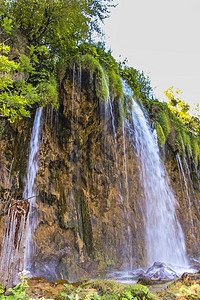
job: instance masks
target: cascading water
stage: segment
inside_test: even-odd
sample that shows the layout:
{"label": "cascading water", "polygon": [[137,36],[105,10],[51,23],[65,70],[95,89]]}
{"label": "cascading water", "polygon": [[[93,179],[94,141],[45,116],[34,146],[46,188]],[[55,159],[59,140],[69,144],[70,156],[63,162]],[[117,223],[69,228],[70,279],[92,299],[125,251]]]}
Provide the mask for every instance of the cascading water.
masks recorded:
{"label": "cascading water", "polygon": [[122,193],[122,185],[120,175],[118,162],[117,153],[117,137],[114,121],[114,116],[113,112],[112,107],[110,96],[109,97],[108,102],[111,118],[112,125],[113,131],[114,144],[115,152],[115,159],[116,167],[118,175],[119,182],[120,196],[121,203],[123,204],[124,200],[121,193]]}
{"label": "cascading water", "polygon": [[123,133],[123,143],[124,153],[125,173],[125,177],[127,194],[126,201],[126,208],[125,210],[124,199],[122,195],[122,185],[117,155],[117,137],[114,119],[114,117],[111,100],[109,94],[108,102],[111,118],[112,126],[113,130],[113,134],[115,151],[115,157],[116,167],[118,175],[120,195],[121,204],[122,204],[124,209],[123,212],[123,217],[125,222],[127,222],[127,236],[128,238],[126,242],[123,242],[127,244],[129,260],[129,269],[132,270],[133,268],[133,261],[132,257],[133,253],[132,248],[132,242],[131,231],[129,223],[130,215],[129,198],[128,193],[129,195],[128,188],[127,168],[126,157],[126,152],[125,137],[125,133],[124,122],[123,125],[123,129],[122,127]]}
{"label": "cascading water", "polygon": [[42,107],[41,107],[37,109],[36,113],[33,127],[32,132],[30,144],[30,148],[28,164],[27,173],[25,182],[25,186],[23,194],[23,198],[25,199],[29,199],[29,205],[30,205],[28,217],[28,222],[26,250],[26,268],[30,270],[30,262],[31,256],[34,251],[34,247],[31,241],[32,241],[32,234],[34,233],[36,226],[37,219],[35,203],[36,194],[35,181],[38,169],[38,162],[37,155],[39,148],[39,136],[41,120],[42,112]]}
{"label": "cascading water", "polygon": [[[124,121],[122,125],[123,141],[124,154],[125,172],[126,190],[127,197],[126,197],[127,215],[127,221],[128,223],[130,219],[130,215],[129,198],[129,191],[128,180],[127,169],[126,152],[125,132],[125,123]],[[133,268],[133,262],[132,255],[133,257],[132,239],[130,226],[129,224],[127,225],[128,235],[129,253],[130,270],[134,269]]]}
{"label": "cascading water", "polygon": [[[186,266],[187,264],[185,245],[184,236],[179,222],[176,215],[176,200],[171,190],[167,180],[164,168],[159,155],[159,149],[149,123],[142,110],[138,104],[132,99],[132,111],[128,113],[131,114],[131,120],[127,123],[132,136],[133,136],[133,145],[136,149],[137,155],[139,160],[141,181],[143,185],[144,191],[145,218],[146,226],[145,233],[147,261],[148,265],[150,265],[157,261],[163,262],[175,266]],[[128,88],[124,89],[125,94],[131,93]]]}
{"label": "cascading water", "polygon": [[26,268],[29,261],[32,249],[31,243],[31,239],[35,226],[35,217],[34,213],[35,209],[35,180],[38,168],[37,158],[37,154],[39,147],[39,131],[42,112],[42,108],[39,108],[36,113],[31,139],[27,174],[23,196],[24,201],[11,201],[9,210],[6,217],[5,230],[2,249],[0,270],[1,278],[1,282],[4,287],[11,287],[17,284],[20,278],[19,273],[23,271],[25,267],[25,259],[26,261]]}
{"label": "cascading water", "polygon": [[[189,189],[186,177],[181,160],[180,155],[177,153],[176,157],[178,165],[179,173],[179,175],[180,179],[182,175],[183,179],[183,180],[185,187],[186,194],[188,201],[188,205],[190,220],[192,230],[192,234],[194,237],[194,227],[192,215],[191,208],[191,201],[189,191]],[[182,184],[182,180],[181,179],[181,184]],[[186,161],[185,159],[185,163],[187,163]],[[184,194],[184,189],[183,192]],[[188,168],[188,165],[187,166]]]}

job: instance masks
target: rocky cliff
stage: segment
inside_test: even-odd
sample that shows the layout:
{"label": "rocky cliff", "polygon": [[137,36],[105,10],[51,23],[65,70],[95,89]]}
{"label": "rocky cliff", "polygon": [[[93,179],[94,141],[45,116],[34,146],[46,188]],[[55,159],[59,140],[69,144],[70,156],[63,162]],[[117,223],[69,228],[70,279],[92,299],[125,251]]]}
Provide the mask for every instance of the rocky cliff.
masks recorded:
{"label": "rocky cliff", "polygon": [[[131,133],[127,129],[121,109],[120,99],[110,93],[110,98],[105,100],[99,96],[96,82],[99,78],[87,68],[83,69],[75,65],[59,75],[59,108],[56,112],[51,106],[46,106],[43,111],[40,138],[40,149],[38,155],[39,170],[36,177],[37,195],[36,205],[37,209],[36,227],[33,237],[33,252],[31,264],[31,273],[35,276],[40,276],[50,280],[65,278],[72,281],[88,277],[97,272],[109,268],[129,268],[131,263],[135,268],[146,266],[146,259],[145,240],[144,236],[145,218],[143,198],[144,192],[140,177],[140,168]],[[185,235],[187,252],[189,256],[198,259],[200,254],[199,250],[200,240],[199,234],[200,226],[200,217],[199,212],[200,196],[198,172],[191,155],[182,156],[182,170],[177,157],[178,150],[173,148],[167,141],[162,151],[162,157],[165,162],[170,182],[178,201],[177,207],[178,217]],[[2,207],[4,201],[11,192],[13,199],[18,200],[22,199],[23,190],[29,151],[29,145],[34,114],[33,110],[31,119],[20,121],[14,124],[1,122],[1,130],[0,179]],[[1,216],[0,237],[2,247],[5,224],[5,216]],[[124,101],[124,112],[131,106],[127,97]]]}

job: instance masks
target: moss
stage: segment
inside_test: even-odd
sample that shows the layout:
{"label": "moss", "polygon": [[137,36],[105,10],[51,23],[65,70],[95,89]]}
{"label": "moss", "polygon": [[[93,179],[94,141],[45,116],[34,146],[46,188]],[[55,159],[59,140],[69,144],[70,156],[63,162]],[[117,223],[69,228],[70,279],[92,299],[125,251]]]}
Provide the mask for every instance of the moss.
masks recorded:
{"label": "moss", "polygon": [[119,104],[119,111],[122,122],[124,122],[126,114],[126,109],[125,111],[126,105],[124,108],[124,98],[122,99],[120,99]]}
{"label": "moss", "polygon": [[183,140],[182,136],[181,129],[177,127],[175,130],[175,144],[177,147],[180,153],[182,153],[183,147]]}
{"label": "moss", "polygon": [[123,88],[121,78],[119,75],[120,74],[115,73],[115,71],[114,70],[110,70],[112,71],[108,73],[109,79],[109,87],[111,92],[113,96],[113,97],[117,97],[118,99],[122,99],[122,101],[124,97],[123,92]]}
{"label": "moss", "polygon": [[158,122],[155,123],[155,127],[157,134],[158,142],[159,146],[163,146],[164,142],[165,144],[166,138],[164,132],[161,126]]}
{"label": "moss", "polygon": [[[189,154],[189,156],[192,151],[196,164],[199,163],[200,157],[199,151],[198,139],[188,128],[178,116],[173,112],[171,110],[167,103],[163,103],[156,100],[149,100],[147,99],[142,101],[149,114],[151,119],[157,122],[155,126],[157,131],[158,137],[158,142],[161,146],[166,140],[171,147],[175,151],[179,151],[179,153],[185,155]],[[161,128],[157,125],[160,124]],[[185,148],[186,152],[183,149]],[[162,127],[162,132],[161,130]],[[193,138],[193,143],[192,141]]]}
{"label": "moss", "polygon": [[[108,66],[105,66],[105,70],[102,66],[98,59],[93,56],[89,54],[84,54],[86,55],[78,55],[67,59],[67,66],[73,69],[74,65],[74,64],[79,67],[80,65],[83,69],[91,71],[90,72],[92,76],[93,74],[95,81],[95,88],[97,97],[101,100],[107,101],[109,96],[109,89],[113,97],[115,97],[119,99],[123,99],[123,89],[120,75],[119,74],[116,69],[108,68]],[[59,70],[63,69],[63,67],[59,69]],[[63,64],[66,65],[66,62]]]}
{"label": "moss", "polygon": [[189,132],[183,131],[182,132],[183,142],[186,149],[188,149],[190,152],[191,146],[191,142]]}
{"label": "moss", "polygon": [[97,59],[96,59],[91,55],[82,55],[84,56],[79,56],[74,58],[74,62],[81,66],[84,69],[86,69],[90,71],[93,76],[94,74],[95,82],[95,88],[97,97],[101,100],[107,100],[109,96],[109,93],[108,86],[106,78],[106,74]]}
{"label": "moss", "polygon": [[96,68],[95,76],[95,80],[96,94],[97,96],[100,100],[105,99],[103,100],[107,101],[109,97],[109,92],[107,83],[106,78],[104,72],[102,68],[99,63],[99,65],[97,69]]}
{"label": "moss", "polygon": [[1,137],[5,130],[6,124],[6,120],[4,119],[5,120],[1,120],[0,127],[0,137]]}
{"label": "moss", "polygon": [[200,162],[200,148],[198,143],[198,139],[192,135],[191,138],[191,146],[192,152],[196,165],[197,165],[197,167]]}
{"label": "moss", "polygon": [[189,152],[189,150],[191,147],[191,143],[188,130],[181,121],[176,118],[177,117],[171,114],[171,119],[170,117],[171,123],[175,132],[175,145],[178,149],[179,153],[182,154],[184,153],[183,148],[186,148]]}
{"label": "moss", "polygon": [[55,78],[53,77],[52,76],[48,82],[47,80],[40,83],[38,87],[38,92],[39,90],[41,100],[43,105],[47,105],[50,104],[54,107],[52,108],[58,109],[58,97],[57,82]]}
{"label": "moss", "polygon": [[170,128],[169,121],[167,117],[166,112],[164,110],[160,110],[157,114],[156,117],[156,121],[158,121],[163,130],[164,133],[166,137],[167,137],[170,132]]}

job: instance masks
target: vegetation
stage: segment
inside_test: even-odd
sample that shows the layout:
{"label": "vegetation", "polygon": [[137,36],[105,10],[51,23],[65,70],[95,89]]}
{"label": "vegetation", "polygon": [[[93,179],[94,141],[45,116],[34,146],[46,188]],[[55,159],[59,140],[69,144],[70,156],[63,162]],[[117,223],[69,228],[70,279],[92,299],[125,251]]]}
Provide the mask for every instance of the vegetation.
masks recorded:
{"label": "vegetation", "polygon": [[200,295],[200,286],[198,281],[192,278],[193,275],[188,274],[189,280],[188,277],[177,279],[168,284],[167,288],[163,289],[162,285],[160,286],[153,286],[154,293],[151,293],[147,287],[139,284],[127,285],[120,284],[112,280],[92,280],[71,284],[65,280],[58,280],[55,282],[49,282],[41,278],[30,279],[26,280],[25,278],[14,288],[7,291],[8,296],[4,295],[4,291],[2,286],[0,286],[0,299],[21,299],[25,300],[32,299],[57,299],[64,300],[68,299],[91,300],[127,300],[174,299],[199,299]]}
{"label": "vegetation", "polygon": [[13,288],[9,288],[7,291],[7,296],[4,295],[4,291],[5,292],[2,285],[0,283],[0,300],[8,299],[15,300],[21,299],[26,300],[30,299],[27,294],[26,289],[28,286],[28,284],[26,279],[23,275],[22,277],[22,281],[18,283],[18,285]]}
{"label": "vegetation", "polygon": [[[110,94],[113,100],[117,99],[119,102],[121,115],[124,119],[126,112],[124,101],[123,90],[121,78],[127,81],[133,91],[135,99],[142,102],[148,112],[157,132],[159,146],[161,147],[167,142],[175,152],[177,151],[183,155],[192,155],[197,166],[200,164],[200,121],[198,116],[189,116],[190,107],[180,97],[181,91],[169,88],[165,93],[168,98],[168,103],[162,103],[154,99],[149,78],[144,77],[144,73],[126,65],[126,62],[117,63],[110,50],[106,52],[105,45],[92,43],[93,33],[100,33],[99,20],[103,20],[109,15],[109,8],[114,0],[95,0],[91,1],[79,0],[70,1],[64,0],[59,1],[51,0],[2,0],[0,4],[0,19],[2,30],[1,34],[2,40],[0,44],[0,117],[7,119],[11,122],[24,117],[30,117],[31,107],[39,102],[43,105],[51,104],[56,110],[58,106],[58,85],[57,76],[62,66],[73,68],[73,64],[80,66],[89,72],[94,77],[96,94],[99,100],[107,100]],[[74,299],[77,293],[80,299],[150,299],[154,297],[146,287],[140,285],[124,286],[111,281],[88,281],[76,286],[65,283],[63,291],[59,293],[59,299]],[[0,285],[0,299],[28,299],[28,288],[25,281],[8,291],[12,294],[5,297],[3,289]],[[16,44],[15,38],[19,31],[25,40],[24,54],[15,56],[12,44]],[[195,284],[189,287],[183,286],[177,291],[177,295],[185,294],[199,296],[199,287]],[[1,122],[0,135],[6,123]]]}
{"label": "vegetation", "polygon": [[126,64],[126,61],[122,62],[124,63],[119,64],[120,75],[124,78],[132,89],[134,93],[134,97],[135,99],[143,101],[153,99],[152,88],[150,84],[150,81],[148,77],[146,78],[143,72],[141,72],[137,70],[132,67],[128,67]]}
{"label": "vegetation", "polygon": [[187,124],[190,119],[190,116],[188,112],[190,108],[190,106],[180,99],[179,95],[182,93],[180,89],[173,90],[173,87],[170,87],[169,89],[164,92],[168,99],[169,106],[171,110],[183,123]]}
{"label": "vegetation", "polygon": [[[7,117],[12,123],[18,118],[30,116],[30,107],[37,101],[41,100],[43,104],[52,103],[56,109],[58,95],[56,88],[55,78],[57,73],[57,64],[62,58],[66,58],[66,54],[73,56],[80,52],[81,44],[83,52],[85,41],[91,41],[94,32],[100,33],[99,21],[107,17],[113,0],[101,0],[87,1],[83,0],[68,1],[64,0],[60,1],[48,0],[36,1],[28,0],[24,1],[16,0],[12,1],[6,0],[2,0],[0,4],[0,16],[4,42],[0,44],[0,52],[1,50],[0,63],[1,78],[0,87],[1,94],[0,103],[0,111],[1,117]],[[12,60],[8,56],[13,56],[9,46],[4,44],[7,42],[15,45],[15,40],[18,30],[26,41],[25,54]],[[99,79],[98,96],[102,97],[101,90],[105,95],[105,80],[101,66],[95,62],[97,79]],[[8,37],[11,32],[12,36]]]}
{"label": "vegetation", "polygon": [[[35,88],[31,84],[26,82],[26,78],[34,71],[34,69],[28,57],[24,55],[19,58],[17,62],[8,58],[10,47],[5,45],[4,43],[0,43],[0,71],[1,73],[0,88],[1,93],[0,98],[0,113],[1,117],[8,117],[9,122],[14,122],[16,118],[29,117],[30,113],[27,107],[29,107],[35,102],[39,100],[38,95]],[[11,23],[11,19],[4,17],[2,21],[2,26],[7,34],[9,33],[12,27]]]}
{"label": "vegetation", "polygon": [[[35,299],[36,295],[40,300],[42,295],[44,297],[41,299],[58,299],[62,300],[67,299],[77,299],[81,300],[86,299],[90,300],[94,299],[103,300],[127,300],[132,299],[136,300],[153,299],[154,297],[149,291],[147,287],[140,285],[126,285],[120,284],[112,280],[92,280],[71,284],[64,280],[59,280],[53,283],[52,282],[48,282],[41,278],[34,279],[30,279],[27,284],[26,280],[20,283],[19,283],[17,287],[13,289],[9,289],[9,292],[13,294],[9,296],[3,296],[3,287],[1,290],[2,299]],[[38,284],[40,282],[43,284]]]}
{"label": "vegetation", "polygon": [[[134,97],[143,104],[155,121],[155,127],[157,131],[159,145],[161,146],[167,141],[173,144],[173,149],[183,153],[183,147],[192,152],[197,165],[199,161],[199,136],[200,128],[198,115],[191,117],[188,112],[190,107],[180,97],[181,91],[169,88],[165,93],[168,98],[168,103],[161,103],[154,98],[149,78],[144,77],[144,73],[126,65],[126,61],[118,64],[113,57],[111,51],[105,51],[105,45],[100,43],[94,44],[92,38],[94,32],[100,33],[99,22],[108,16],[110,6],[113,6],[112,0],[106,0],[84,1],[80,0],[72,1],[58,1],[50,0],[34,1],[30,0],[22,1],[18,0],[12,1],[3,0],[1,4],[1,22],[5,33],[14,32],[19,29],[27,40],[26,55],[19,56],[16,61],[8,59],[9,47],[1,43],[1,69],[4,75],[0,85],[1,93],[0,107],[2,116],[7,116],[12,123],[18,117],[30,116],[30,106],[39,100],[43,105],[52,104],[54,108],[58,108],[57,74],[64,65],[73,66],[72,62],[90,71],[94,78],[96,94],[99,99],[108,100],[108,90],[112,98],[119,99],[121,115],[125,116],[125,110],[121,77],[125,79],[134,92]],[[10,18],[5,17],[5,12],[9,12]],[[174,135],[174,140],[169,141]]]}
{"label": "vegetation", "polygon": [[166,138],[166,137],[163,130],[161,126],[157,121],[155,124],[155,128],[157,133],[158,143],[160,147],[163,146],[164,142],[165,144]]}
{"label": "vegetation", "polygon": [[17,0],[12,1],[4,0],[3,3],[5,8],[9,13],[10,17],[14,20],[15,24],[19,27],[23,34],[27,37],[29,45],[35,45],[33,46],[43,45],[47,46],[51,51],[52,55],[66,55],[66,51],[72,50],[80,41],[90,40],[94,32],[95,31],[100,33],[99,20],[102,20],[108,16],[110,6],[112,6],[112,0],[98,0],[90,1],[78,0],[70,1],[62,0],[58,1],[50,0],[46,1],[46,0],[37,1],[27,0],[23,1]]}

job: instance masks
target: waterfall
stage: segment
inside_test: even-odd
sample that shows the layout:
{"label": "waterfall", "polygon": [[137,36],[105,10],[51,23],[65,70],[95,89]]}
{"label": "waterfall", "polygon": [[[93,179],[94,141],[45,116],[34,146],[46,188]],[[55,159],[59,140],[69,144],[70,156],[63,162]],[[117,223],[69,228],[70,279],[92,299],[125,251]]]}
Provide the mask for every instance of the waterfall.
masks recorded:
{"label": "waterfall", "polygon": [[107,109],[106,112],[106,116],[109,109],[110,114],[113,133],[114,147],[115,159],[116,169],[118,177],[119,187],[119,195],[121,204],[123,208],[123,217],[124,221],[127,225],[127,239],[126,239],[124,234],[122,237],[123,245],[127,247],[127,250],[128,254],[127,254],[129,262],[129,269],[132,270],[133,266],[133,261],[132,254],[133,256],[132,245],[132,240],[131,231],[129,223],[130,215],[130,211],[128,195],[129,194],[128,189],[128,181],[127,172],[126,155],[125,134],[124,123],[123,126],[123,145],[124,153],[125,173],[126,189],[127,193],[126,198],[126,204],[122,193],[122,182],[121,177],[118,160],[117,151],[118,146],[117,143],[117,134],[115,126],[115,119],[112,106],[110,93],[108,85],[105,79],[108,95],[108,100],[107,98],[108,104],[108,111]]}
{"label": "waterfall", "polygon": [[35,180],[38,168],[37,158],[37,154],[39,147],[39,132],[42,108],[39,108],[36,112],[30,143],[29,161],[28,162],[27,174],[23,196],[24,201],[18,201],[12,200],[6,217],[5,227],[5,231],[2,248],[0,269],[1,281],[4,287],[11,287],[17,284],[20,278],[19,273],[23,271],[25,267],[25,259],[29,261],[31,253],[32,246],[30,246],[32,234],[34,230],[35,226],[34,209],[35,211]]}
{"label": "waterfall", "polygon": [[175,197],[169,185],[162,162],[159,155],[159,149],[147,119],[139,105],[133,100],[132,111],[132,124],[134,128],[134,141],[141,170],[141,178],[144,189],[144,196],[146,212],[146,231],[145,233],[147,253],[147,260],[149,265],[157,261],[167,263],[176,266],[182,266],[187,265],[184,236],[179,222],[176,215],[176,207],[177,205]]}
{"label": "waterfall", "polygon": [[32,241],[32,234],[34,233],[36,226],[37,218],[35,202],[36,196],[36,192],[35,181],[38,169],[38,162],[37,155],[39,148],[39,137],[40,127],[42,112],[42,107],[41,107],[37,109],[31,136],[29,155],[28,165],[26,178],[25,182],[25,186],[23,194],[23,198],[25,199],[29,198],[29,205],[30,205],[28,217],[27,242],[26,255],[26,268],[30,270],[30,262],[32,253],[34,253],[34,247]]}
{"label": "waterfall", "polygon": [[125,166],[124,170],[125,172],[126,190],[127,197],[126,197],[127,215],[127,223],[128,238],[129,252],[129,256],[130,270],[134,269],[133,268],[133,261],[132,257],[133,255],[132,240],[131,229],[129,224],[130,218],[130,214],[129,197],[129,192],[128,179],[127,168],[126,151],[125,131],[125,122],[123,122],[122,125],[123,142],[124,156],[124,160]]}
{"label": "waterfall", "polygon": [[117,154],[117,136],[115,126],[114,119],[114,115],[112,110],[112,106],[110,96],[109,97],[108,102],[111,118],[112,125],[113,131],[114,144],[115,154],[115,158],[116,168],[118,176],[119,183],[120,195],[120,199],[123,206],[124,200],[122,194],[122,187],[121,178],[120,174],[118,161]]}
{"label": "waterfall", "polygon": [[124,94],[130,99],[132,99],[132,111],[129,111],[130,118],[127,121],[128,128],[133,140],[133,145],[136,149],[140,167],[141,185],[142,183],[144,191],[145,221],[145,237],[147,261],[148,265],[150,265],[157,261],[163,262],[175,266],[183,266],[187,265],[186,253],[184,236],[179,222],[176,215],[176,209],[177,203],[174,195],[169,185],[161,159],[160,160],[159,148],[154,135],[147,118],[138,104],[133,99],[132,91],[124,82]]}

